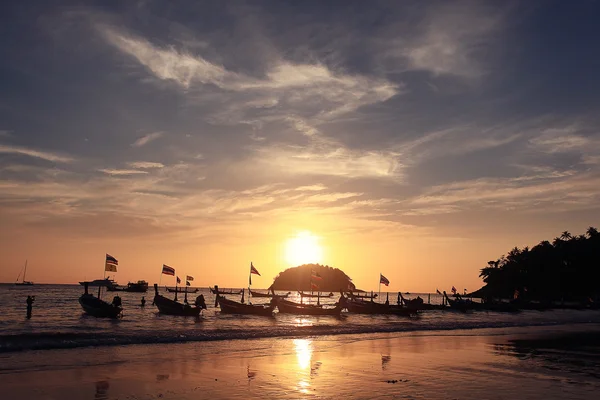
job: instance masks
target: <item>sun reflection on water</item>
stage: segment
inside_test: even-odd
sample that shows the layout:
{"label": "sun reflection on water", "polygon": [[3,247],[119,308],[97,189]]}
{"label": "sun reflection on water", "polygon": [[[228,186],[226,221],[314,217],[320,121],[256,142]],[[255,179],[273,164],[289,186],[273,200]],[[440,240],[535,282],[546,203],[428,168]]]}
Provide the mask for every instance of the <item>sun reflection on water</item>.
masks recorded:
{"label": "sun reflection on water", "polygon": [[296,353],[299,369],[304,370],[309,369],[310,365],[312,353],[312,341],[309,339],[294,339],[293,342],[295,347]]}

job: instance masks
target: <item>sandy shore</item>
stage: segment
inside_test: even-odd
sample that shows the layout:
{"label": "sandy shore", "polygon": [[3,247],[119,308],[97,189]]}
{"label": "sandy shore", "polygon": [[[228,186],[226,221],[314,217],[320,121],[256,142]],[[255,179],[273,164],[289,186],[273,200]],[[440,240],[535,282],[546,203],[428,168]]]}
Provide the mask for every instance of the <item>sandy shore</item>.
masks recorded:
{"label": "sandy shore", "polygon": [[594,399],[600,391],[600,326],[586,324],[578,327],[528,328],[415,333],[410,334],[343,335],[314,338],[239,340],[166,345],[146,345],[7,353],[0,356],[0,386],[5,399],[226,399],[245,398],[294,399],[307,398],[330,399],[340,398],[465,399]]}

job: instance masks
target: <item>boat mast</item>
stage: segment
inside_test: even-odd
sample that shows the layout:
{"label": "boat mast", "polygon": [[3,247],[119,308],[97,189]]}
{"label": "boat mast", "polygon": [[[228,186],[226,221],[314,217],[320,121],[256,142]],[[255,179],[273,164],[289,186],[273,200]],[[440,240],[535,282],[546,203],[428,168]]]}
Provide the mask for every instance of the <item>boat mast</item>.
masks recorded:
{"label": "boat mast", "polygon": [[28,260],[27,259],[25,264],[23,278],[23,284],[25,281],[26,274],[27,268]]}

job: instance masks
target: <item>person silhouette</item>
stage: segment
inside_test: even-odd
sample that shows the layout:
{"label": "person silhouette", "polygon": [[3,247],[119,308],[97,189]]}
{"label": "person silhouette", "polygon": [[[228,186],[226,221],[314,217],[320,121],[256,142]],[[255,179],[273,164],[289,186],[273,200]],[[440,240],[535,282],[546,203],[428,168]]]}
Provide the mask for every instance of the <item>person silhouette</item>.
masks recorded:
{"label": "person silhouette", "polygon": [[27,296],[27,301],[26,299],[27,307],[27,319],[30,319],[32,315],[32,308],[35,297],[33,296]]}
{"label": "person silhouette", "polygon": [[146,301],[144,295],[141,299],[141,306],[142,308],[145,307]]}

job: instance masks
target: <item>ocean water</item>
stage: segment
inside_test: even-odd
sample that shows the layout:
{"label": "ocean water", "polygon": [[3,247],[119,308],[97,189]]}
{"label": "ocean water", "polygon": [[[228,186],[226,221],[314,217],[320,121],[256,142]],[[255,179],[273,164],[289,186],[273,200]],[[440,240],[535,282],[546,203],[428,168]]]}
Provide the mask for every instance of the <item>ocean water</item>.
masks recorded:
{"label": "ocean water", "polygon": [[[214,297],[207,288],[189,297],[192,301],[200,292],[205,296],[208,308],[199,319],[160,315],[152,304],[153,292],[151,288],[146,294],[118,292],[123,301],[124,315],[120,320],[97,319],[84,314],[78,302],[78,298],[84,290],[80,285],[38,285],[31,287],[17,287],[13,285],[0,285],[0,304],[4,305],[0,316],[0,353],[24,350],[61,349],[95,346],[186,342],[254,338],[303,337],[345,334],[434,331],[469,329],[600,323],[600,310],[574,310],[524,311],[519,313],[427,311],[414,318],[391,316],[361,315],[343,313],[341,317],[319,316],[308,316],[302,317],[275,313],[273,317],[229,315],[221,314],[218,308],[214,308]],[[26,319],[26,298],[29,294],[36,296],[32,319]],[[441,296],[431,295],[431,304],[441,304]],[[256,304],[268,302],[267,298],[249,299]],[[147,301],[145,309],[140,307],[140,298],[145,295]],[[335,303],[337,296],[330,299],[321,299],[322,303]],[[103,298],[110,300],[116,293],[103,293]],[[390,294],[390,302],[395,302],[396,294]],[[295,293],[289,300],[300,301]],[[226,296],[238,301],[241,296]],[[428,294],[420,294],[427,302]],[[386,295],[382,293],[381,300],[385,301]],[[174,294],[161,293],[170,297]]]}

